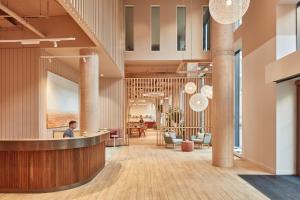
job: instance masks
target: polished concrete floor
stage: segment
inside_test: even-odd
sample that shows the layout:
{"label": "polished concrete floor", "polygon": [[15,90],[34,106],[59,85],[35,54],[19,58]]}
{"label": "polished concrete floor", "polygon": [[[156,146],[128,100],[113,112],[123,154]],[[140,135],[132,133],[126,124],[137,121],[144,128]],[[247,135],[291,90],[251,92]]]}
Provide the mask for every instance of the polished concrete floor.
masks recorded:
{"label": "polished concrete floor", "polygon": [[84,186],[64,191],[42,194],[0,194],[0,200],[44,200],[48,199],[67,200],[89,200],[93,199],[106,200],[119,200],[123,199],[130,200],[157,199],[180,200],[190,200],[209,199],[216,200],[220,199],[225,200],[229,200],[233,199],[240,200],[247,199],[251,200],[256,199],[269,199],[245,181],[238,177],[238,174],[266,174],[263,170],[249,162],[236,159],[234,168],[230,169],[224,169],[213,167],[210,160],[211,156],[211,149],[204,148],[187,153],[181,152],[179,148],[174,150],[156,146],[156,138],[154,133],[149,132],[145,138],[136,138],[130,140],[130,146],[113,148],[108,148],[107,165],[103,171],[92,181]]}

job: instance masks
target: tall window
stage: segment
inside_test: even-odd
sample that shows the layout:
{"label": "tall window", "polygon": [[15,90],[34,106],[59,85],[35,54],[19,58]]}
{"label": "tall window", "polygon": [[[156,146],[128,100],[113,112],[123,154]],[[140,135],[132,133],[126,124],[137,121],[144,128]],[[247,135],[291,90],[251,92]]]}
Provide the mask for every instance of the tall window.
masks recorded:
{"label": "tall window", "polygon": [[298,2],[297,5],[296,10],[297,8],[296,13],[297,17],[296,22],[298,24],[296,24],[297,40],[297,50],[299,50],[300,48],[300,2]]}
{"label": "tall window", "polygon": [[134,51],[134,17],[134,7],[132,6],[126,6],[125,9],[125,50],[128,51]]}
{"label": "tall window", "polygon": [[156,6],[152,6],[151,9],[151,50],[154,51],[160,51],[160,7]]}
{"label": "tall window", "polygon": [[210,19],[211,18],[210,15],[209,9],[206,5],[204,8],[203,6],[203,50],[205,51],[209,51],[210,49],[210,34],[211,30]]}
{"label": "tall window", "polygon": [[234,113],[235,135],[234,142],[236,151],[241,151],[242,149],[242,51],[240,50],[235,53],[235,95],[234,99],[235,104],[234,109],[235,109]]}
{"label": "tall window", "polygon": [[242,19],[240,19],[234,23],[234,30],[238,29],[241,25],[242,23]]}
{"label": "tall window", "polygon": [[186,49],[186,7],[179,6],[178,8],[177,6],[177,51],[185,51]]}

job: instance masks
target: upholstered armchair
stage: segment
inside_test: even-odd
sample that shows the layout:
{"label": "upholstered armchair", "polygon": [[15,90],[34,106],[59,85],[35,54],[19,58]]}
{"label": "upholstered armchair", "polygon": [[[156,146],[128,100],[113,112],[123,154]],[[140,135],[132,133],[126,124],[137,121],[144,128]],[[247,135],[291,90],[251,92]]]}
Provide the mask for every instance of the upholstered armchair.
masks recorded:
{"label": "upholstered armchair", "polygon": [[194,141],[194,144],[198,146],[200,148],[202,148],[203,145],[207,145],[209,147],[211,144],[212,137],[211,133],[198,133],[198,134],[191,137],[191,141]]}
{"label": "upholstered armchair", "polygon": [[164,133],[164,136],[165,146],[168,147],[168,145],[172,145],[173,148],[175,148],[177,144],[178,145],[182,145],[181,144],[183,140],[184,139],[180,136],[177,136],[175,132],[168,132]]}

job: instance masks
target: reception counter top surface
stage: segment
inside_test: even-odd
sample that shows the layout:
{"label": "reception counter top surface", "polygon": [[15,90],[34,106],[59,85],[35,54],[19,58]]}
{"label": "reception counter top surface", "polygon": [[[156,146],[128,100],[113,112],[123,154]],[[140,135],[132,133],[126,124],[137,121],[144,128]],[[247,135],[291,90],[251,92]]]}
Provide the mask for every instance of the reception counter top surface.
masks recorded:
{"label": "reception counter top surface", "polygon": [[69,138],[58,138],[42,139],[10,139],[0,140],[0,151],[37,151],[56,150],[73,149],[86,147],[98,144],[109,137],[108,135],[109,131],[101,131],[101,132],[94,134],[87,135],[79,137]]}

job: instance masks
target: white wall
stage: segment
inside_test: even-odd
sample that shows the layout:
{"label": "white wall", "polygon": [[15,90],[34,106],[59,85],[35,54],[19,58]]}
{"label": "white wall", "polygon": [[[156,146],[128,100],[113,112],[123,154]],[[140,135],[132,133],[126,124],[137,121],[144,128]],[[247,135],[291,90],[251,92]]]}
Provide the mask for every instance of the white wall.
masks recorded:
{"label": "white wall", "polygon": [[277,8],[276,29],[276,58],[279,59],[295,51],[296,51],[296,7],[293,3],[292,5],[278,5]]}
{"label": "white wall", "polygon": [[297,95],[296,87],[295,83],[295,79],[277,84],[277,91],[276,114],[276,174],[295,174],[296,172],[296,127]]}
{"label": "white wall", "polygon": [[245,158],[254,162],[265,168],[270,172],[275,173],[276,167],[276,139],[275,141],[276,133],[276,85],[273,83],[265,83],[265,65],[275,60],[276,56],[275,48],[276,40],[274,37],[243,58],[243,98],[242,102],[243,106],[243,152]]}
{"label": "white wall", "polygon": [[[134,51],[130,52],[125,52],[125,61],[148,60],[171,60],[194,59],[210,59],[210,53],[203,51],[202,39],[203,33],[202,29],[203,19],[203,14],[202,10],[204,5],[208,5],[208,0],[165,0],[161,1],[157,0],[124,0],[124,5],[134,5]],[[176,7],[178,6],[186,6],[187,11],[186,22],[186,51],[177,51],[177,28]],[[160,47],[160,51],[151,51],[151,18],[150,9],[152,5],[159,5],[160,7]]]}

